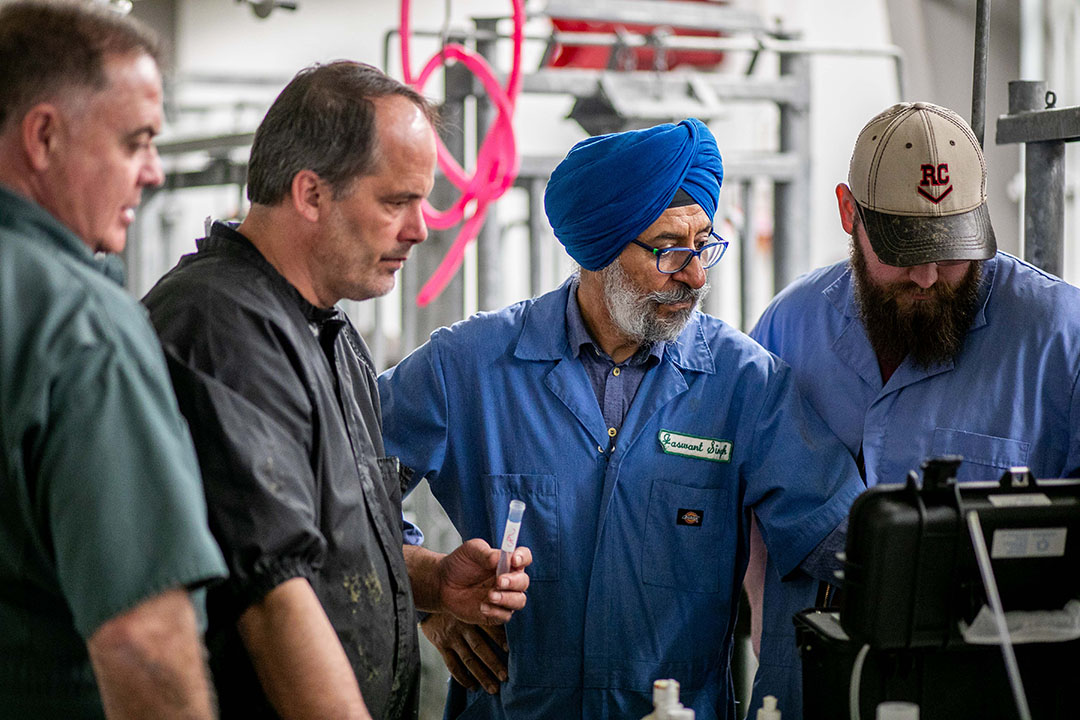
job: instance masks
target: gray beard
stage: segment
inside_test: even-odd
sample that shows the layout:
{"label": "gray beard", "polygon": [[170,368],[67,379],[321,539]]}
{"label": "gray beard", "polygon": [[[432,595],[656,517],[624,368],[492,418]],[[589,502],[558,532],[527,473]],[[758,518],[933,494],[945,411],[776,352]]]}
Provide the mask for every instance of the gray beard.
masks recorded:
{"label": "gray beard", "polygon": [[[684,285],[672,291],[643,293],[636,288],[619,262],[616,261],[599,271],[603,287],[605,305],[616,328],[629,339],[641,345],[675,341],[689,321],[694,311],[707,294],[710,287],[707,283],[696,290]],[[658,312],[660,305],[691,302],[691,306],[683,310],[662,315]]]}

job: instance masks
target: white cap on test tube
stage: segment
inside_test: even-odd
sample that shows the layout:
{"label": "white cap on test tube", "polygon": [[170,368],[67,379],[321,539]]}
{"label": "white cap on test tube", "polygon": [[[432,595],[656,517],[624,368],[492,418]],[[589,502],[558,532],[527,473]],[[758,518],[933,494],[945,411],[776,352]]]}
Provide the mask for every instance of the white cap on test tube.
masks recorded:
{"label": "white cap on test tube", "polygon": [[508,520],[510,522],[519,523],[522,519],[523,513],[526,506],[524,502],[520,500],[515,499],[510,501],[509,507]]}

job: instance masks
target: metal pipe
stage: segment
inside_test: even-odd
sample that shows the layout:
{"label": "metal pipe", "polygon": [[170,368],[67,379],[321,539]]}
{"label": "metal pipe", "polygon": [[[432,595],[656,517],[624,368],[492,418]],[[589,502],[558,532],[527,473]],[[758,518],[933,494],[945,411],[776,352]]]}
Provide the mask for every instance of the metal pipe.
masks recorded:
{"label": "metal pipe", "polygon": [[[496,209],[493,204],[488,210],[488,214],[475,239],[477,256],[477,310],[492,310],[499,307],[501,298],[500,285],[502,274],[500,265],[502,243],[495,216]],[[476,126],[475,131],[477,153],[496,117],[496,110],[481,86],[474,89]],[[478,31],[475,43],[476,52],[495,67],[495,36],[496,20],[487,18],[474,18]]]}
{"label": "metal pipe", "polygon": [[[555,32],[543,35],[526,34],[525,39],[530,41],[588,47],[644,47],[650,44],[673,50],[702,50],[758,53],[765,51],[783,54],[823,55],[853,57],[884,57],[893,60],[900,96],[904,98],[905,88],[904,55],[902,49],[896,45],[870,46],[816,44],[762,35],[749,37],[651,36],[641,35],[626,31],[621,36],[605,33],[569,33]],[[508,39],[509,35],[489,30],[464,31],[461,37],[478,41]],[[383,36],[383,70],[389,69],[389,46],[392,38],[399,33],[397,28],[390,28]],[[443,33],[435,31],[413,30],[413,36],[441,38]]]}
{"label": "metal pipe", "polygon": [[753,227],[752,184],[751,180],[744,180],[740,185],[740,198],[743,214],[743,225],[740,229],[739,252],[739,329],[746,333],[749,329],[749,297],[748,288],[750,280],[750,264],[752,260]]}
{"label": "metal pipe", "polygon": [[[1025,260],[1050,273],[1061,276],[1063,267],[1065,169],[1065,142],[1056,140],[1030,141],[1025,143],[1025,183],[1024,204],[1025,210],[1023,243]],[[1011,81],[1009,85],[1009,116],[1024,113],[1045,112],[1046,84],[1041,81]]]}
{"label": "metal pipe", "polygon": [[546,182],[538,178],[530,178],[528,182],[529,266],[529,273],[530,281],[529,292],[531,296],[538,296],[545,287],[546,277],[546,265],[544,261],[547,242],[547,231],[543,201]]}
{"label": "metal pipe", "polygon": [[1065,144],[1061,141],[1033,142],[1026,144],[1025,163],[1025,206],[1024,259],[1054,275],[1061,276],[1063,272],[1063,242],[1064,234]]}
{"label": "metal pipe", "polygon": [[984,144],[984,138],[986,107],[986,85],[990,20],[990,0],[977,0],[976,15],[976,26],[974,48],[971,126],[981,148]]}
{"label": "metal pipe", "polygon": [[[790,181],[776,183],[774,194],[774,210],[775,222],[773,239],[774,292],[782,289],[799,274],[808,270],[808,248],[802,237],[809,225],[810,145],[810,126],[808,101],[780,104],[780,153],[797,153],[799,159],[796,176]],[[799,85],[809,93],[810,78],[809,59],[804,55],[780,55],[780,72],[782,76],[796,77],[800,79]]]}
{"label": "metal pipe", "polygon": [[[902,57],[903,51],[896,45],[873,46],[816,44],[803,41],[776,39],[769,36],[722,37],[643,34],[625,30],[620,34],[593,32],[563,32],[555,31],[549,34],[525,34],[525,40],[535,42],[547,42],[584,47],[608,47],[616,45],[631,47],[659,46],[666,49],[681,50],[744,51],[751,52],[770,51],[780,53],[847,55],[860,55]],[[476,41],[491,41],[511,38],[509,34],[501,33],[491,30],[479,29],[473,32],[463,31],[461,36]],[[417,37],[441,38],[441,31],[415,30],[411,33]],[[390,28],[384,35],[384,47],[388,46],[391,38],[398,34],[397,28]],[[388,64],[388,56],[384,53],[384,64]]]}

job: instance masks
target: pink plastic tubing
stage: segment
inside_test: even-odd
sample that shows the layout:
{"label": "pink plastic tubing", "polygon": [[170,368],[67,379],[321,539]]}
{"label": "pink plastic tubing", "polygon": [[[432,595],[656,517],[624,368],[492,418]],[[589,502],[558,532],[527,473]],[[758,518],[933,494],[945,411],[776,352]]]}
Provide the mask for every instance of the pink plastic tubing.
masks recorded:
{"label": "pink plastic tubing", "polygon": [[448,210],[438,211],[425,200],[423,210],[426,223],[433,229],[447,229],[465,220],[458,234],[443,260],[415,298],[420,307],[426,306],[440,294],[460,267],[466,247],[476,236],[484,221],[489,205],[504,194],[512,185],[518,173],[520,161],[517,154],[512,122],[514,109],[521,85],[521,55],[523,40],[524,12],[523,0],[513,0],[513,62],[506,89],[501,86],[491,67],[482,56],[457,43],[448,44],[428,61],[417,78],[412,77],[410,61],[410,0],[401,0],[400,32],[401,36],[401,57],[404,81],[421,92],[434,71],[449,62],[460,62],[479,79],[498,112],[479,149],[474,172],[470,176],[446,149],[441,140],[437,138],[439,166],[450,182],[462,192],[459,198]]}

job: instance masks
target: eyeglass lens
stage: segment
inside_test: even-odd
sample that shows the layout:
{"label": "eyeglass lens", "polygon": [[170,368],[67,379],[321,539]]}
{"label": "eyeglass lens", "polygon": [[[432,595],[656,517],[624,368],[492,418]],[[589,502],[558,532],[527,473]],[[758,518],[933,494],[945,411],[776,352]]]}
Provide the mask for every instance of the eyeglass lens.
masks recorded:
{"label": "eyeglass lens", "polygon": [[[694,252],[688,248],[668,248],[657,256],[658,269],[662,272],[670,274],[680,271],[688,265],[694,256]],[[718,242],[708,244],[700,251],[700,259],[703,268],[709,268],[719,260],[725,248],[723,243]]]}

